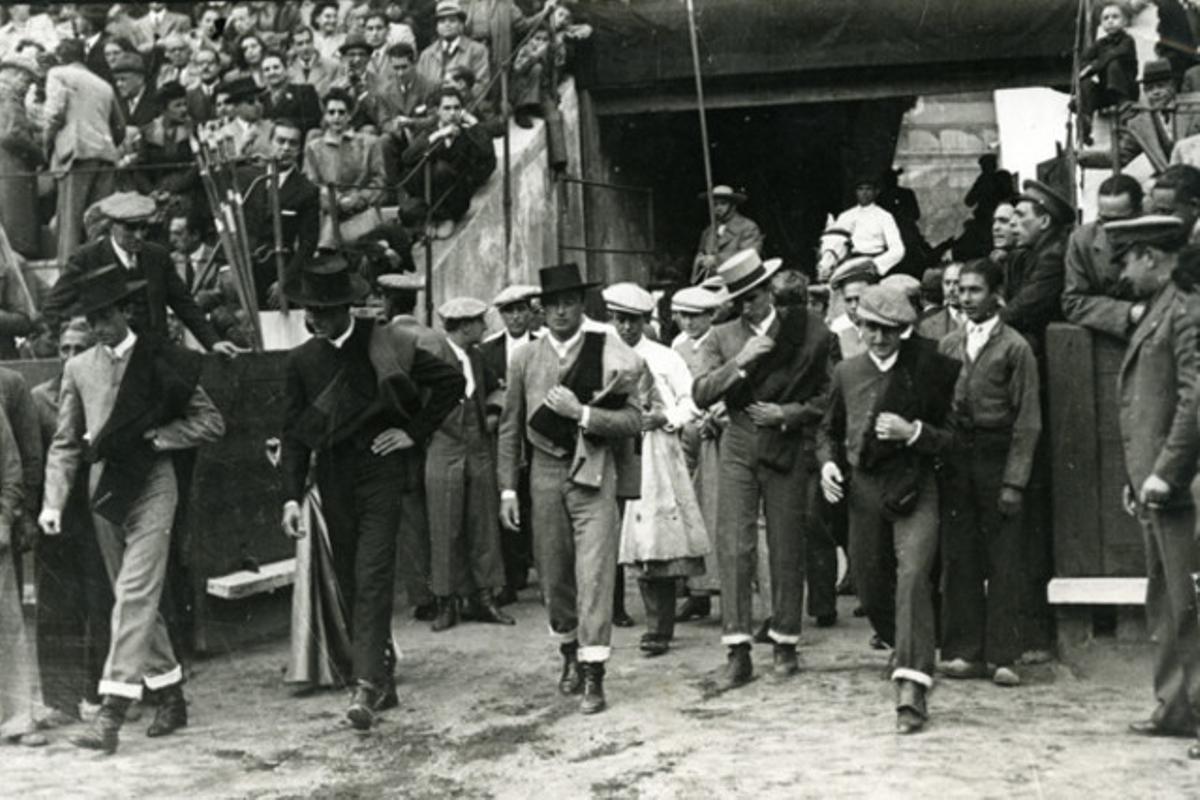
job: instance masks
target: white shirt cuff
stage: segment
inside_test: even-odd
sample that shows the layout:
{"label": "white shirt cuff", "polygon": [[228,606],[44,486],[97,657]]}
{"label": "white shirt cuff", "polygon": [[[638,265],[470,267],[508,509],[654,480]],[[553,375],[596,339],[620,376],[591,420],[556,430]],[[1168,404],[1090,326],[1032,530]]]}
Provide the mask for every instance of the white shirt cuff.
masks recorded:
{"label": "white shirt cuff", "polygon": [[514,490],[508,489],[510,490],[503,490],[501,493],[501,500],[513,499],[517,499],[517,492]]}
{"label": "white shirt cuff", "polygon": [[906,446],[912,446],[920,437],[922,430],[922,422],[918,420],[915,423],[915,429],[913,434],[905,442]]}
{"label": "white shirt cuff", "polygon": [[582,429],[586,430],[589,428],[590,414],[590,407],[585,405],[582,409],[582,412],[579,424]]}

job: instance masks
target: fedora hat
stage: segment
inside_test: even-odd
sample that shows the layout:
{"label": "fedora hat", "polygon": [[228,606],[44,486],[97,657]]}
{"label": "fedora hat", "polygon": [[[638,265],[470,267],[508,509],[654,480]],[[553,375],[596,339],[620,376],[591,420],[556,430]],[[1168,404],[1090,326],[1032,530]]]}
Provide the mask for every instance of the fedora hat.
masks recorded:
{"label": "fedora hat", "polygon": [[330,307],[355,304],[362,301],[370,293],[370,287],[366,280],[353,269],[342,254],[334,252],[317,255],[285,288],[285,293],[289,300],[302,307]]}
{"label": "fedora hat", "polygon": [[458,0],[441,0],[436,4],[435,18],[439,18],[450,16],[457,16],[464,21],[467,19],[467,15],[461,4]]}
{"label": "fedora hat", "polygon": [[74,310],[75,316],[85,316],[90,313],[112,306],[131,294],[144,288],[148,282],[144,279],[126,280],[126,270],[118,264],[114,263],[95,271],[87,273],[78,279],[76,283],[77,298]]}
{"label": "fedora hat", "polygon": [[239,102],[243,100],[258,98],[263,91],[251,77],[239,77],[225,82],[218,87],[218,91],[227,94],[230,102]]}
{"label": "fedora hat", "polygon": [[599,286],[599,282],[585,282],[582,278],[579,267],[575,262],[541,268],[539,272],[540,291],[537,296],[543,298],[571,291],[582,291]]}
{"label": "fedora hat", "polygon": [[1173,80],[1173,75],[1170,61],[1163,59],[1149,60],[1144,64],[1141,83],[1145,84],[1165,82]]}
{"label": "fedora hat", "polygon": [[145,75],[145,64],[141,56],[136,53],[126,52],[119,55],[114,61],[111,68],[111,73],[114,75],[125,73],[133,73]]}
{"label": "fedora hat", "polygon": [[[713,188],[711,195],[713,200],[728,200],[736,204],[743,204],[749,197],[744,193],[736,191],[731,187],[727,185],[718,185]],[[702,192],[697,196],[702,200],[707,197],[707,193]]]}
{"label": "fedora hat", "polygon": [[347,35],[345,41],[338,48],[339,53],[343,55],[353,50],[361,50],[370,54],[374,49],[367,41],[364,34],[358,32],[354,32]]}
{"label": "fedora hat", "polygon": [[763,261],[756,250],[748,249],[739,252],[725,261],[717,270],[717,274],[723,282],[731,300],[740,296],[769,280],[782,267],[782,259],[772,259]]}

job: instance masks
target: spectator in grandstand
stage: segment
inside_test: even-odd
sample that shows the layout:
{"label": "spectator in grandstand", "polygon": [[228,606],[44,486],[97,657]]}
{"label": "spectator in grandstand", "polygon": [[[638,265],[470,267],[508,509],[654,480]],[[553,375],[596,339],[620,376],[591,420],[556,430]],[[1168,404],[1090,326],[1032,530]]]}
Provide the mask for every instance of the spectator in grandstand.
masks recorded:
{"label": "spectator in grandstand", "polygon": [[316,90],[311,85],[299,83],[290,83],[283,56],[276,52],[269,51],[262,58],[262,73],[266,89],[262,94],[263,114],[268,119],[288,118],[297,122],[305,133],[321,125],[321,111],[320,102]]}
{"label": "spectator in grandstand", "polygon": [[464,29],[466,14],[458,0],[439,0],[436,7],[437,39],[421,52],[417,66],[418,72],[430,86],[443,86],[448,73],[455,67],[464,66],[472,70],[478,82],[486,87],[490,81],[489,53],[486,46],[465,36]]}
{"label": "spectator in grandstand", "polygon": [[180,34],[170,34],[159,43],[159,52],[152,56],[152,61],[158,65],[154,83],[156,89],[169,82],[178,82],[187,89],[200,81],[199,71],[192,63],[192,48],[187,38]]}
{"label": "spectator in grandstand", "polygon": [[385,81],[391,78],[389,74],[391,67],[387,50],[389,46],[387,38],[389,30],[387,16],[382,10],[369,10],[364,18],[363,37],[365,42],[371,49],[366,67],[368,72]]}
{"label": "spectator in grandstand", "polygon": [[378,111],[376,100],[379,96],[385,82],[383,78],[368,70],[372,50],[362,33],[348,34],[339,50],[342,56],[341,68],[331,87],[340,90],[351,98],[351,117],[349,126],[356,131],[370,125],[377,132],[383,121],[378,119],[373,115]]}
{"label": "spectator in grandstand", "polygon": [[462,116],[464,124],[479,125],[493,138],[502,137],[507,126],[506,120],[496,110],[487,97],[479,93],[474,74],[468,67],[455,67],[448,73],[446,85],[456,89],[464,99],[465,105]]}
{"label": "spectator in grandstand", "polygon": [[[159,89],[158,96],[163,112],[141,129],[137,163],[149,168],[136,174],[138,189],[166,204],[171,203],[170,196],[180,196],[199,188],[190,141],[196,128],[188,114],[186,89],[177,82],[170,82]],[[201,196],[196,201],[205,202]]]}
{"label": "spectator in grandstand", "polygon": [[256,32],[249,32],[238,39],[233,53],[235,68],[226,73],[226,81],[238,77],[250,77],[261,88],[264,84],[262,73],[262,61],[266,48],[261,35]]}
{"label": "spectator in grandstand", "polygon": [[1085,48],[1080,58],[1083,68],[1080,73],[1080,92],[1079,123],[1084,140],[1091,145],[1092,114],[1097,111],[1111,109],[1126,103],[1136,102],[1138,98],[1137,75],[1138,60],[1134,41],[1126,29],[1130,23],[1130,11],[1123,3],[1105,2],[1100,9],[1100,34],[1092,44]]}
{"label": "spectator in grandstand", "polygon": [[389,183],[396,183],[400,178],[400,161],[402,154],[417,133],[419,127],[429,124],[432,120],[428,112],[427,101],[429,93],[436,87],[428,86],[417,72],[415,66],[416,59],[414,49],[405,42],[388,46],[390,65],[389,78],[373,102],[377,105],[372,114],[382,121],[382,142]]}
{"label": "spectator in grandstand", "polygon": [[260,89],[250,77],[239,77],[223,85],[233,112],[233,118],[221,128],[219,135],[221,149],[226,158],[234,159],[241,158],[269,157],[271,149],[270,137],[271,127],[270,122],[262,118],[262,106],[259,99]]}
{"label": "spectator in grandstand", "polygon": [[1023,194],[1018,197],[1015,212],[1018,252],[1007,264],[1004,292],[1006,303],[1000,317],[1005,323],[1027,337],[1040,359],[1044,353],[1043,338],[1047,324],[1062,318],[1061,301],[1065,277],[1064,263],[1067,240],[1075,215],[1073,206],[1054,189],[1038,181],[1025,181]]}
{"label": "spectator in grandstand", "polygon": [[[403,158],[405,167],[412,171],[426,161],[430,171],[431,205],[429,212],[433,225],[432,234],[439,238],[446,238],[453,232],[455,223],[465,215],[475,192],[486,182],[496,167],[496,157],[491,140],[486,131],[464,119],[462,97],[456,89],[444,88],[437,93],[437,130],[420,135],[405,152]],[[423,171],[417,170],[410,181],[409,192],[417,196],[424,196]]]}
{"label": "spectator in grandstand", "polygon": [[36,42],[45,50],[52,50],[59,42],[59,36],[49,15],[43,11],[33,13],[32,4],[16,3],[6,5],[8,20],[0,29],[0,59],[17,52],[19,43],[29,40]]}
{"label": "spectator in grandstand", "polygon": [[556,71],[552,68],[550,52],[551,33],[546,27],[538,27],[517,51],[513,61],[513,86],[512,91],[515,123],[522,128],[532,127],[532,116],[544,117],[544,104],[554,102],[554,88],[552,81]]}
{"label": "spectator in grandstand", "polygon": [[197,76],[197,82],[187,89],[187,98],[188,112],[193,121],[198,124],[207,122],[216,116],[215,99],[217,88],[221,82],[221,63],[219,53],[214,49],[204,47],[196,50],[192,60],[192,65]]}
{"label": "spectator in grandstand", "polygon": [[127,126],[138,128],[148,124],[161,113],[161,105],[155,91],[147,85],[145,65],[144,59],[136,53],[122,53],[111,64],[115,84]]}
{"label": "spectator in grandstand", "polygon": [[98,3],[85,3],[75,8],[74,23],[74,33],[84,44],[84,55],[79,61],[88,69],[111,84],[113,77],[106,58],[106,46],[111,38],[106,30],[110,5]]}
{"label": "spectator in grandstand", "polygon": [[187,288],[195,295],[201,285],[206,285],[211,282],[210,276],[215,271],[213,268],[215,247],[204,240],[203,233],[203,224],[197,214],[185,215],[177,214],[168,219],[168,238],[173,262],[177,273]]}
{"label": "spectator in grandstand", "polygon": [[299,27],[292,33],[292,58],[289,68],[289,79],[292,83],[312,85],[319,97],[323,97],[330,87],[338,72],[338,58],[329,59],[319,53],[314,44],[315,33],[309,27]]}
{"label": "spectator in grandstand", "polygon": [[1198,235],[1196,222],[1200,214],[1200,169],[1187,165],[1177,164],[1171,166],[1158,177],[1151,189],[1147,212],[1157,214],[1165,214],[1177,216],[1183,221],[1185,231],[1190,231],[1190,241],[1196,244]]}
{"label": "spectator in grandstand", "polygon": [[222,43],[221,35],[224,28],[224,19],[220,10],[212,5],[205,5],[198,13],[196,25],[187,35],[193,50],[197,52],[202,49],[220,50]]}
{"label": "spectator in grandstand", "polygon": [[336,63],[339,55],[339,50],[346,35],[338,30],[338,4],[333,2],[317,2],[313,7],[310,17],[310,23],[314,34],[313,39],[313,45],[321,57]]}
{"label": "spectator in grandstand", "polygon": [[26,102],[30,88],[38,81],[41,71],[36,62],[22,56],[10,56],[0,59],[0,220],[13,248],[24,256],[36,257],[39,251],[37,209],[37,170],[44,162],[40,131],[27,112]]}

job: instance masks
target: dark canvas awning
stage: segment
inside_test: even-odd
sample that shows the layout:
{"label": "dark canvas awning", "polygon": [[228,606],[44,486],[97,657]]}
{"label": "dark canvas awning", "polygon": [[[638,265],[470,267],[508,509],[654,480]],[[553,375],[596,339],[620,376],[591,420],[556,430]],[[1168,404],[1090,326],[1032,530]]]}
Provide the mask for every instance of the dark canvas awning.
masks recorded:
{"label": "dark canvas awning", "polygon": [[[714,107],[923,94],[1020,86],[1069,84],[1077,5],[1076,0],[695,0],[703,75]],[[581,14],[596,30],[577,70],[581,87],[592,89],[602,111],[649,111],[656,102],[667,111],[694,104],[686,9],[682,0],[603,1],[578,5]]]}

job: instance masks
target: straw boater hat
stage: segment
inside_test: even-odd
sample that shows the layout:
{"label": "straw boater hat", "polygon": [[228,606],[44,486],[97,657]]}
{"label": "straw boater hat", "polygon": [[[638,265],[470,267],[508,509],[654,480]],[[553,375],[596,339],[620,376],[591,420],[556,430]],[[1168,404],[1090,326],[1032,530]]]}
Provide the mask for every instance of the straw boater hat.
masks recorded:
{"label": "straw boater hat", "polygon": [[505,307],[519,303],[527,303],[539,294],[538,287],[525,284],[517,284],[504,288],[493,300],[492,305],[502,311]]}
{"label": "straw boater hat", "polygon": [[[727,185],[719,185],[713,188],[711,196],[713,200],[727,200],[739,205],[743,203],[748,199],[746,194],[736,191],[731,187]],[[697,196],[702,200],[707,197],[707,193],[702,192]]]}
{"label": "straw boater hat", "polygon": [[76,281],[77,298],[73,313],[77,316],[85,316],[90,313],[113,306],[124,298],[146,286],[147,281],[143,279],[126,281],[127,270],[116,264],[112,264],[98,270],[86,273]]}
{"label": "straw boater hat", "polygon": [[877,284],[867,288],[860,297],[857,315],[861,321],[869,321],[888,328],[906,328],[916,321],[916,311],[904,292],[896,287]]}
{"label": "straw boater hat", "polygon": [[829,282],[831,289],[836,290],[848,283],[856,281],[864,281],[875,284],[879,279],[878,269],[873,259],[867,256],[851,257],[846,260],[834,270]]}
{"label": "straw boater hat", "polygon": [[443,321],[470,320],[482,317],[487,312],[488,306],[485,302],[471,297],[461,297],[448,300],[439,307],[438,312]]}
{"label": "straw boater hat", "polygon": [[630,282],[616,283],[604,289],[602,295],[607,308],[613,312],[637,315],[641,316],[652,313],[655,305],[653,297],[649,292],[636,284]]}
{"label": "straw boater hat", "polygon": [[729,299],[735,299],[769,280],[782,265],[782,259],[771,259],[764,262],[756,250],[748,249],[739,252],[720,265],[717,271],[729,294]]}
{"label": "straw boater hat", "polygon": [[320,308],[355,304],[362,301],[370,292],[370,287],[366,280],[354,270],[340,253],[327,253],[316,256],[300,273],[299,277],[284,289],[287,298],[299,306]]}
{"label": "straw boater hat", "polygon": [[583,281],[578,264],[568,263],[541,268],[539,272],[540,287],[537,296],[543,298],[566,292],[577,291],[581,292],[600,285],[600,283]]}
{"label": "straw boater hat", "polygon": [[701,286],[694,286],[681,289],[674,293],[671,299],[671,311],[689,314],[712,313],[723,301],[721,295],[715,292],[707,290]]}
{"label": "straw boater hat", "polygon": [[386,273],[376,276],[376,284],[381,291],[388,292],[417,292],[425,289],[425,278],[417,272],[403,272],[399,273]]}

